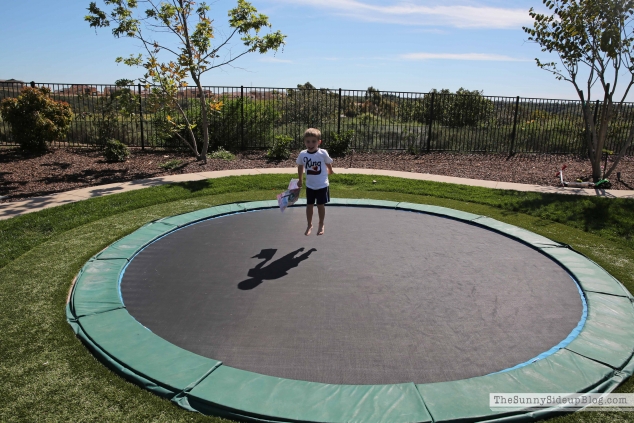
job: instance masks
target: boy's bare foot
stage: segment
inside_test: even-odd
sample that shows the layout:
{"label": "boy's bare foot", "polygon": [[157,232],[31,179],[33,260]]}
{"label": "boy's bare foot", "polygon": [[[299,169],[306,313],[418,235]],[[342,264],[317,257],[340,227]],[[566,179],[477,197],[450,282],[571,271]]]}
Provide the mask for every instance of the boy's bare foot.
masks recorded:
{"label": "boy's bare foot", "polygon": [[313,226],[312,225],[312,224],[308,226],[305,233],[306,236],[310,235],[312,231]]}
{"label": "boy's bare foot", "polygon": [[320,224],[317,235],[319,236],[324,234],[324,232],[325,228],[323,224],[321,226]]}

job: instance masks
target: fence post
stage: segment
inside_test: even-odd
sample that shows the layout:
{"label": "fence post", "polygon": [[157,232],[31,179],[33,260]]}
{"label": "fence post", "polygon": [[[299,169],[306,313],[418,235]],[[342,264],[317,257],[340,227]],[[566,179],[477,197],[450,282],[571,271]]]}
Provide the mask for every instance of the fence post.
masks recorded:
{"label": "fence post", "polygon": [[432,92],[431,95],[430,116],[429,123],[429,127],[427,141],[426,152],[430,152],[432,133],[432,128],[434,117],[434,106],[435,92]]}
{"label": "fence post", "polygon": [[240,131],[241,149],[244,150],[244,135],[243,131],[244,127],[244,88],[241,84],[241,113],[240,127]]}
{"label": "fence post", "polygon": [[514,144],[516,136],[517,117],[518,117],[519,102],[520,98],[518,95],[516,98],[515,110],[514,115],[513,128],[511,136],[511,142],[509,150],[509,155],[513,155],[514,153]]}
{"label": "fence post", "polygon": [[139,101],[139,117],[140,121],[141,141],[141,147],[143,151],[145,149],[144,142],[144,136],[143,117],[142,100],[141,89],[141,85],[142,84],[138,83]]}
{"label": "fence post", "polygon": [[341,100],[342,102],[342,96],[341,98],[342,93],[342,89],[340,88],[339,87],[339,91],[338,110],[338,122],[337,131],[338,135],[340,132],[340,124],[342,109]]}

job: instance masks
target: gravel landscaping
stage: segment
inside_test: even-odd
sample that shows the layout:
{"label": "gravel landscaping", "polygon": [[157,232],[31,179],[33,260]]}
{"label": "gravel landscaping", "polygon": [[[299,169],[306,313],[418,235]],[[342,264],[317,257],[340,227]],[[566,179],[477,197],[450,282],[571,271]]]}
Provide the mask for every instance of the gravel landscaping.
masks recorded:
{"label": "gravel landscaping", "polygon": [[[0,148],[0,202],[8,202],[91,186],[183,173],[238,169],[281,167],[295,167],[296,152],[288,160],[273,162],[267,160],[263,151],[247,151],[236,155],[235,160],[209,159],[206,165],[184,152],[131,149],[130,159],[122,163],[107,163],[101,151],[92,149],[56,148],[43,155],[31,156],[13,148]],[[509,158],[505,155],[434,153],[415,155],[402,152],[378,152],[374,153],[356,153],[343,158],[335,158],[334,167],[376,169],[415,172],[493,181],[558,186],[560,180],[554,176],[563,164],[568,165],[565,174],[566,180],[587,179],[592,175],[589,160],[580,157],[557,155],[517,155]],[[616,174],[611,177],[612,189],[634,190],[634,157],[627,157],[620,163],[621,181],[617,181]]]}

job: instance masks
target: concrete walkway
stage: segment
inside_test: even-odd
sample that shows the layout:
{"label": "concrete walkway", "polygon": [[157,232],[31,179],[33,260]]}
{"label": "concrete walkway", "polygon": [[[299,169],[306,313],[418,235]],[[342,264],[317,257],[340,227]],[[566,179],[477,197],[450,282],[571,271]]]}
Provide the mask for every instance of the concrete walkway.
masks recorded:
{"label": "concrete walkway", "polygon": [[[269,174],[296,174],[296,168],[264,168],[262,169],[245,169],[194,173],[164,176],[147,179],[89,187],[61,193],[32,198],[18,202],[0,203],[0,220],[52,207],[96,197],[171,183],[233,176]],[[634,199],[634,191],[616,190],[581,189],[555,187],[480,180],[407,172],[367,169],[334,168],[335,173],[344,174],[358,174],[399,177],[409,179],[432,181],[507,190],[576,195],[598,196],[610,198],[629,198]]]}

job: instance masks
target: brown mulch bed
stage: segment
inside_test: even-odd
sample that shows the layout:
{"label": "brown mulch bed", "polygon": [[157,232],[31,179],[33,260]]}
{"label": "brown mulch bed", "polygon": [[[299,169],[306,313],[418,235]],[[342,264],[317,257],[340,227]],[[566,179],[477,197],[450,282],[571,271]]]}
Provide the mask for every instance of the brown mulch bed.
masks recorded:
{"label": "brown mulch bed", "polygon": [[[0,150],[0,202],[18,201],[27,198],[92,186],[174,174],[221,170],[278,167],[295,167],[295,154],[288,160],[277,162],[268,162],[263,151],[249,151],[238,154],[234,160],[209,159],[207,165],[197,161],[187,153],[132,149],[130,158],[124,163],[107,163],[99,150],[64,148],[51,149],[47,154],[33,156],[27,155],[16,149],[4,148]],[[559,181],[555,174],[563,164],[568,165],[565,174],[567,180],[588,179],[591,173],[589,161],[579,157],[555,155],[517,155],[510,158],[504,155],[433,153],[418,155],[396,152],[379,153],[357,153],[347,157],[335,159],[335,167],[365,168],[414,172],[505,182],[533,184],[548,186],[558,186]],[[621,182],[616,180],[616,174],[611,177],[612,189],[634,190],[634,157],[628,157],[621,162],[618,169],[621,173]],[[181,160],[182,164],[178,168],[171,170],[162,169],[160,165],[171,160]]]}

